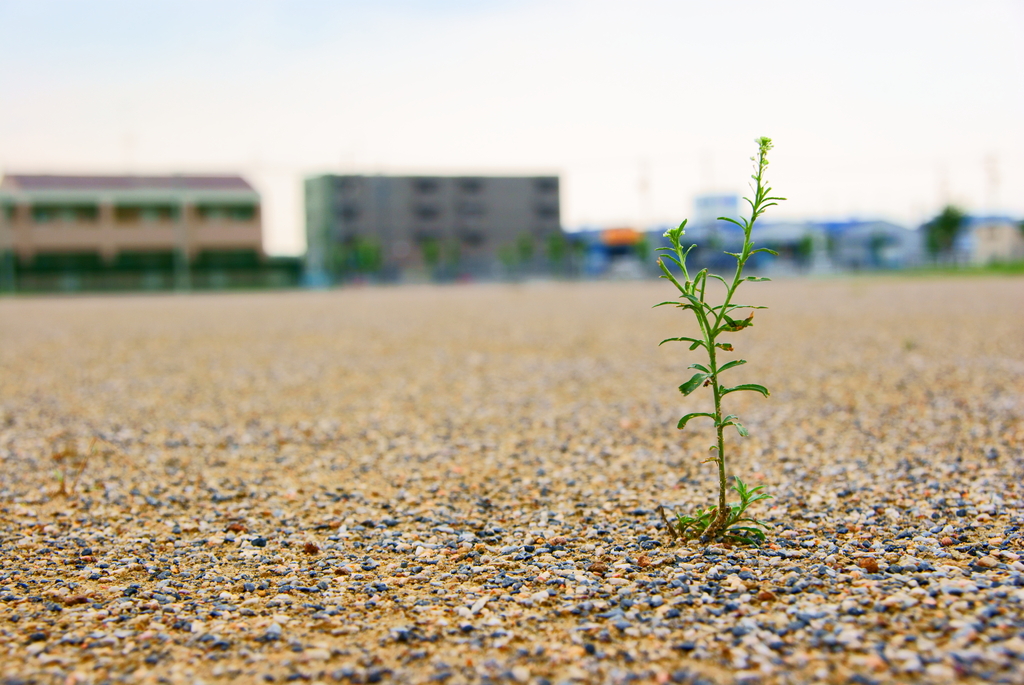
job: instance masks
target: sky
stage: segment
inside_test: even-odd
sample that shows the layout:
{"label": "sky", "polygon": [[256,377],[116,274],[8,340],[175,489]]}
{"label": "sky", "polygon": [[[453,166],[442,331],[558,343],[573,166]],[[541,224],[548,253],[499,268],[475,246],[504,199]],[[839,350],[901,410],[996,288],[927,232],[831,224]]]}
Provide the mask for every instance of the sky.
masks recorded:
{"label": "sky", "polygon": [[1024,213],[1024,0],[745,1],[461,0],[65,0],[0,0],[0,173],[242,173],[263,194],[265,249],[274,254],[301,254],[305,247],[301,179],[319,173],[559,174],[562,179],[562,221],[567,230],[587,226],[646,226],[675,223],[692,214],[695,194],[746,191],[755,136],[768,135],[776,142],[768,179],[787,200],[773,215],[778,219],[882,218],[914,226],[952,202],[974,213]]}

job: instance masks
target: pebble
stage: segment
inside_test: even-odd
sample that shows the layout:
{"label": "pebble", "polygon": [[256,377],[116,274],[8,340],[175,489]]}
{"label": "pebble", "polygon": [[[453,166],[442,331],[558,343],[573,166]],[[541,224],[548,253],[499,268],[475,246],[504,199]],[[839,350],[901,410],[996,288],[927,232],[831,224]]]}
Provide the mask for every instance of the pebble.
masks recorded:
{"label": "pebble", "polygon": [[[669,541],[656,507],[685,512],[714,496],[714,471],[698,462],[713,434],[702,428],[675,431],[675,420],[707,398],[681,398],[671,382],[693,358],[655,342],[674,333],[675,313],[648,307],[663,298],[662,283],[610,283],[339,290],[322,293],[242,293],[187,297],[21,298],[0,300],[4,334],[0,403],[0,625],[4,626],[3,681],[278,682],[775,682],[948,680],[1013,681],[1024,671],[1024,565],[1020,561],[1024,518],[1019,481],[1024,344],[1024,285],[1019,279],[862,280],[772,282],[757,292],[771,308],[733,343],[749,361],[736,380],[766,383],[773,397],[727,397],[752,434],[735,444],[732,471],[774,495],[753,510],[771,526],[763,549]],[[72,497],[57,496],[53,472],[81,462],[86,464]]]}

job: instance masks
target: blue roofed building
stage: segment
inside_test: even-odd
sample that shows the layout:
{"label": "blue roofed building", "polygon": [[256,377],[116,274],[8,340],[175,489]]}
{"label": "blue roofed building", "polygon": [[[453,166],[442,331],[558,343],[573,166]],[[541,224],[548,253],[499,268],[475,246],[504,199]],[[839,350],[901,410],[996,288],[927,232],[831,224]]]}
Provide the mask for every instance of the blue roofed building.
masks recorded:
{"label": "blue roofed building", "polygon": [[883,269],[905,268],[921,264],[925,259],[923,232],[919,229],[909,229],[889,221],[852,219],[844,221],[819,222],[815,224],[822,229],[827,239],[829,257],[836,268],[842,270]]}

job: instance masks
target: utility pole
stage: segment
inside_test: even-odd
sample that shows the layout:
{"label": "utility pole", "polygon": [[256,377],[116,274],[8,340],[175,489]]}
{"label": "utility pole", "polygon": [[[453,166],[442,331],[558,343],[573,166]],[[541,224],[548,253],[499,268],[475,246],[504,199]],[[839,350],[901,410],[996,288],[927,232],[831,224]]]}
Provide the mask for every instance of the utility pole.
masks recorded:
{"label": "utility pole", "polygon": [[650,186],[650,166],[649,161],[645,158],[638,159],[638,188],[639,210],[639,219],[637,228],[641,232],[645,232],[647,228],[647,224],[651,219]]}
{"label": "utility pole", "polygon": [[986,196],[986,211],[991,216],[995,216],[998,211],[1000,178],[999,173],[998,158],[994,152],[985,158],[984,164],[986,175]]}

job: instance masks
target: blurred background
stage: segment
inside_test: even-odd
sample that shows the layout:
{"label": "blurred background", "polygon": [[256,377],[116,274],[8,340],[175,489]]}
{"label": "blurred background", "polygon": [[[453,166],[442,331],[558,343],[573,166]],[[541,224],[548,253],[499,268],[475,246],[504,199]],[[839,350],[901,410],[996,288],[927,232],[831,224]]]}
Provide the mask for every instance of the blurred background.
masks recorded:
{"label": "blurred background", "polygon": [[689,217],[698,262],[712,265],[739,237],[715,218],[740,212],[756,135],[776,140],[769,180],[790,201],[773,210],[754,238],[782,254],[753,266],[761,271],[798,274],[873,269],[1016,268],[1024,259],[1024,3],[1018,1],[821,3],[394,0],[377,2],[265,1],[0,1],[0,284],[3,291],[327,286],[352,282],[443,281],[546,278],[642,278],[655,274],[654,252],[666,227]]}

